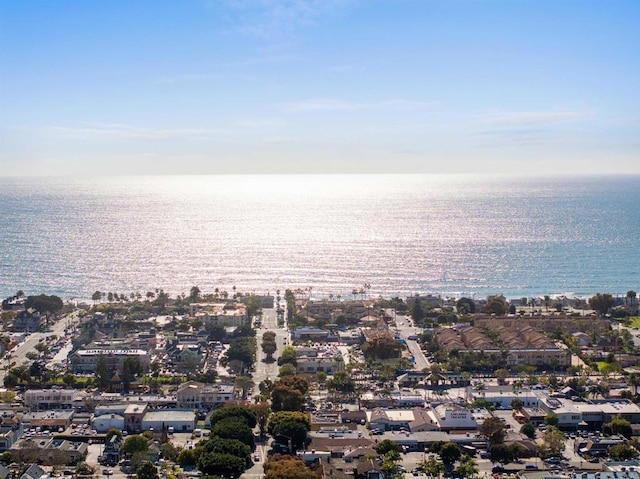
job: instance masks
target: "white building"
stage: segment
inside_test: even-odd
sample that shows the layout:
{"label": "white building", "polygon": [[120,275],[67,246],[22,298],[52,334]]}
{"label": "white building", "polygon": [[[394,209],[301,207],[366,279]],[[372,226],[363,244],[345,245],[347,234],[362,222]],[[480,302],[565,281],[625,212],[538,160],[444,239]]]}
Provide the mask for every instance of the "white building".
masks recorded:
{"label": "white building", "polygon": [[157,410],[155,411],[147,411],[142,420],[142,430],[149,430],[162,431],[172,427],[175,432],[191,432],[195,429],[196,421],[196,414],[191,410]]}
{"label": "white building", "polygon": [[103,357],[106,361],[109,371],[116,371],[122,374],[122,366],[125,359],[129,357],[136,358],[140,361],[143,371],[148,371],[150,363],[150,356],[148,351],[139,349],[109,349],[90,349],[78,350],[71,356],[70,360],[72,372],[77,373],[95,373],[97,364],[100,357]]}
{"label": "white building", "polygon": [[206,384],[194,381],[188,381],[180,386],[176,394],[177,407],[181,408],[198,409],[204,408],[209,409],[219,406],[225,403],[236,399],[233,385],[215,384]]}
{"label": "white building", "polygon": [[77,396],[77,390],[71,389],[31,389],[24,392],[24,403],[32,411],[36,411],[54,409],[73,409]]}
{"label": "white building", "polygon": [[248,323],[246,306],[241,303],[192,303],[190,306],[190,313],[191,317],[203,321],[206,325],[219,326],[240,326]]}
{"label": "white building", "polygon": [[441,431],[464,430],[476,430],[478,426],[472,410],[453,404],[442,404],[429,411],[429,415],[431,418]]}
{"label": "white building", "polygon": [[330,374],[344,370],[344,361],[340,351],[336,346],[318,345],[314,347],[295,347],[297,365],[295,370],[300,374],[314,374],[318,372],[324,372]]}
{"label": "white building", "polygon": [[95,417],[92,421],[92,427],[99,433],[105,433],[113,428],[121,431],[125,429],[125,421],[123,416],[116,414],[105,414]]}

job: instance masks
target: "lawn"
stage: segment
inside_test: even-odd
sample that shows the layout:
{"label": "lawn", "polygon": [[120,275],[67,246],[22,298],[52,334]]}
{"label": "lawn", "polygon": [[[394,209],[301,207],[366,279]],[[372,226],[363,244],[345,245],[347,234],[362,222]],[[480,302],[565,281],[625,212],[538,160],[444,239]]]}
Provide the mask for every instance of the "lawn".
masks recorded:
{"label": "lawn", "polygon": [[598,368],[598,371],[602,371],[602,368],[608,363],[605,361],[597,361],[596,364]]}
{"label": "lawn", "polygon": [[629,327],[636,328],[640,328],[640,316],[633,316],[629,318],[629,322],[628,323]]}

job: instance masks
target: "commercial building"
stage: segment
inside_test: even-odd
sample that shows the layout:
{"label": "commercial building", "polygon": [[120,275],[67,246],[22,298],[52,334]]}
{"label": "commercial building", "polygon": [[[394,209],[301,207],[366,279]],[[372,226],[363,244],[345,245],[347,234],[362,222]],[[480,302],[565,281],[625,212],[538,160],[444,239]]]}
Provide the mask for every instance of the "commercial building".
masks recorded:
{"label": "commercial building", "polygon": [[177,408],[202,409],[212,409],[225,403],[236,399],[235,394],[235,389],[233,385],[219,384],[206,384],[194,381],[189,381],[180,385],[176,395]]}
{"label": "commercial building", "polygon": [[142,430],[150,430],[165,431],[172,427],[175,432],[191,432],[195,429],[197,417],[193,410],[157,410],[153,411],[147,411],[142,420]]}
{"label": "commercial building", "polygon": [[111,349],[82,349],[75,352],[70,359],[70,368],[73,373],[78,374],[95,373],[99,358],[101,357],[105,359],[110,372],[122,373],[122,366],[126,358],[136,358],[140,361],[143,371],[148,371],[150,363],[150,356],[148,351],[140,349]]}
{"label": "commercial building", "polygon": [[24,392],[24,404],[32,411],[37,411],[53,409],[73,409],[74,403],[77,399],[78,395],[77,390],[71,389],[30,389]]}

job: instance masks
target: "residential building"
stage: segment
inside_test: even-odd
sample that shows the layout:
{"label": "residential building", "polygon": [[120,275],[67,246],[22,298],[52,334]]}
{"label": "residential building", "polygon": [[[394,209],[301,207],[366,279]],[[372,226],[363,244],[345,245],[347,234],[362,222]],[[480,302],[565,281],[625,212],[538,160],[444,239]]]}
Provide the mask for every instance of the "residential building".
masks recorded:
{"label": "residential building", "polygon": [[296,368],[298,374],[314,374],[318,372],[324,372],[330,374],[344,370],[344,361],[340,351],[336,346],[320,345],[313,347],[295,347],[297,367]]}
{"label": "residential building", "polygon": [[300,311],[301,315],[332,323],[336,322],[337,318],[343,317],[347,323],[353,324],[366,315],[366,307],[363,301],[350,300],[344,301],[315,300],[306,302]]}
{"label": "residential building", "polygon": [[241,303],[234,302],[232,303],[190,303],[190,314],[192,318],[202,320],[206,326],[219,326],[223,327],[230,326],[241,326],[247,324],[249,319],[247,316],[247,309],[245,305]]}
{"label": "residential building", "polygon": [[10,411],[3,411],[2,416],[0,416],[0,453],[9,450],[23,435],[23,430],[22,423],[14,413]]}

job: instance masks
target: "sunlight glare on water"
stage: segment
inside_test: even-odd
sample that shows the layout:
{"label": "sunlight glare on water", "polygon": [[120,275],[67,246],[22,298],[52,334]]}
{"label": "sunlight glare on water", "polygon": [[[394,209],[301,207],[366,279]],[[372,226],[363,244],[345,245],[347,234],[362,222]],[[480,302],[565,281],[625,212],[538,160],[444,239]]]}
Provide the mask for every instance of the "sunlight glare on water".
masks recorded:
{"label": "sunlight glare on water", "polygon": [[311,286],[315,294],[348,295],[352,289],[371,283],[371,294],[388,296],[430,292],[455,295],[500,293],[515,297],[572,291],[585,294],[604,291],[622,294],[637,285],[638,267],[631,259],[638,250],[640,187],[639,178],[591,177],[570,179],[440,175],[252,175],[244,176],[184,176],[28,179],[0,179],[0,210],[6,223],[0,236],[0,291],[5,297],[20,288],[30,293],[55,293],[67,297],[88,297],[96,290],[126,293],[161,288],[176,295],[197,284],[203,291],[234,286],[247,293]]}

